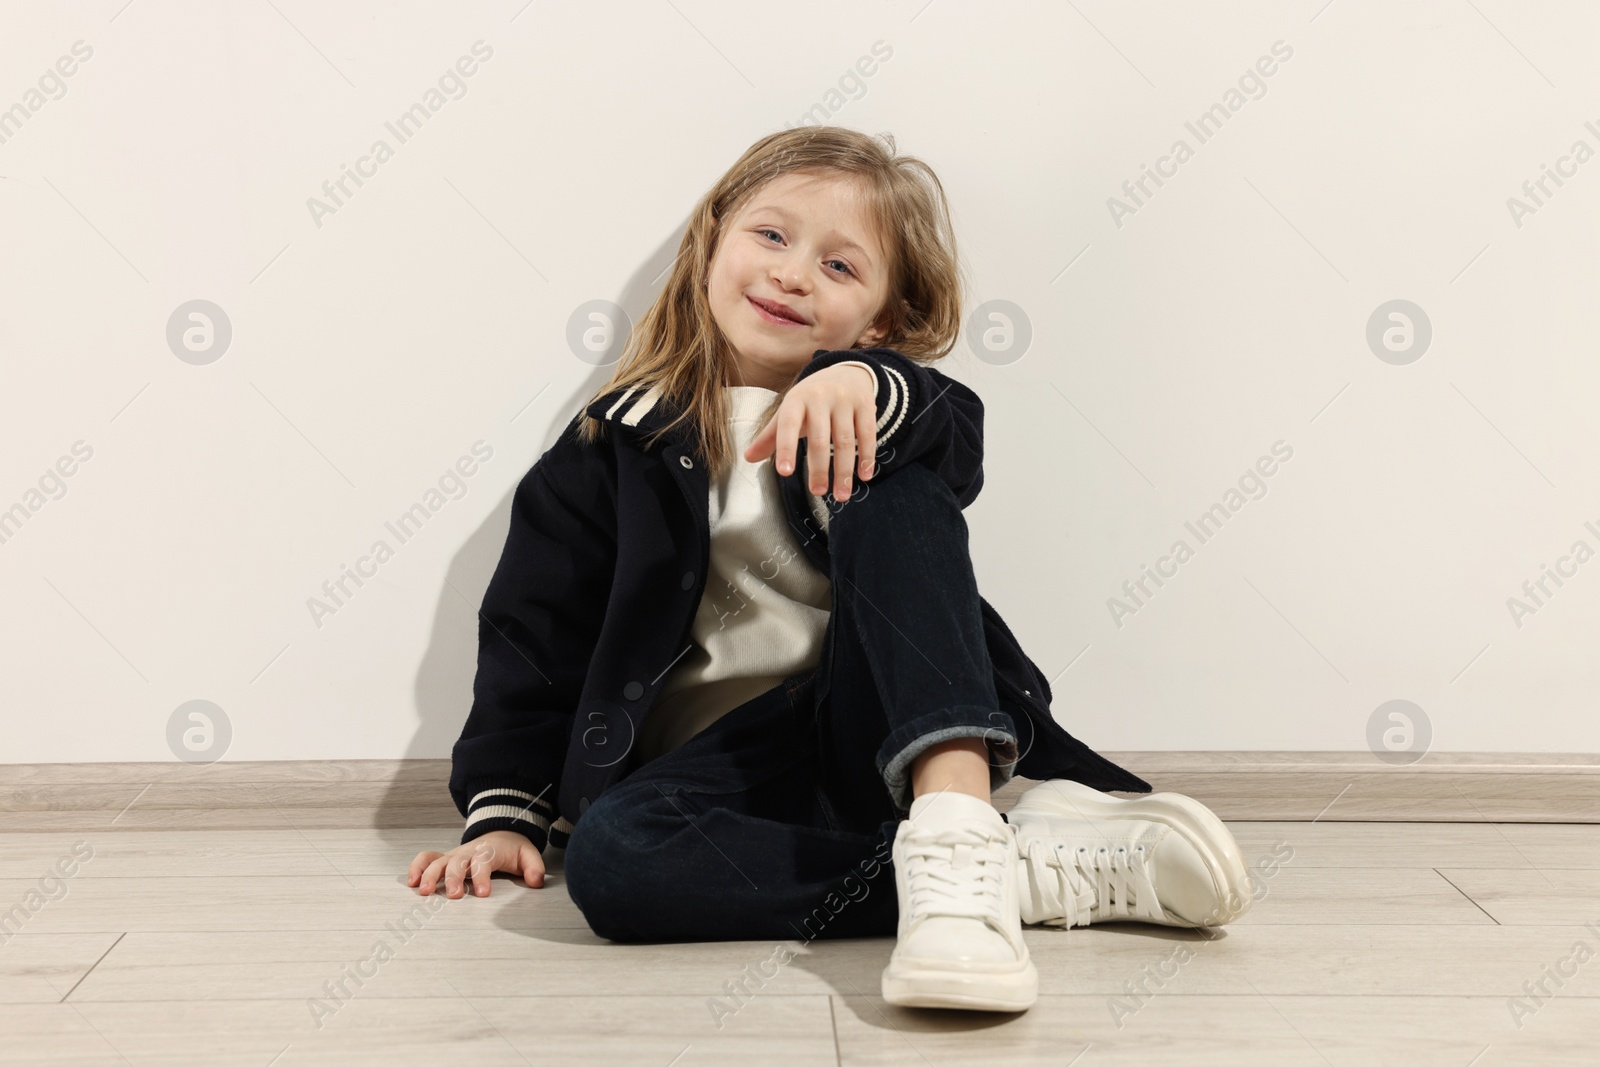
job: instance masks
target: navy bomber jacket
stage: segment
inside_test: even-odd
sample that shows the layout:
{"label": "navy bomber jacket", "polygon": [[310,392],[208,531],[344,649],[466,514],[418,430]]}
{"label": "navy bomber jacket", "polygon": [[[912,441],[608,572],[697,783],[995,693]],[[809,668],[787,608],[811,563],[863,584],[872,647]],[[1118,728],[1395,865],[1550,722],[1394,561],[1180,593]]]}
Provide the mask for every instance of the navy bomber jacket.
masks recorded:
{"label": "navy bomber jacket", "polygon": [[[478,660],[470,712],[453,751],[449,793],[466,821],[462,844],[492,830],[517,830],[539,847],[564,848],[576,823],[600,794],[629,773],[629,753],[669,671],[688,643],[710,560],[709,477],[682,425],[646,447],[643,437],[678,414],[669,397],[635,387],[604,394],[585,410],[609,423],[606,438],[587,446],[577,437],[578,415],[522,478],[514,494],[506,543],[480,610]],[[817,350],[798,378],[850,359],[869,363],[877,374],[877,481],[907,463],[923,463],[945,479],[965,509],[982,489],[983,402],[969,387],[890,348]],[[1098,789],[1149,793],[1150,784],[1088,748],[1054,721],[1049,683],[992,606],[979,597],[1000,707],[1011,714],[1020,738],[1016,774],[1033,779],[1068,778]],[[800,439],[795,471],[779,480],[787,519],[813,564],[829,575],[825,508],[843,506],[808,493],[804,439]]]}

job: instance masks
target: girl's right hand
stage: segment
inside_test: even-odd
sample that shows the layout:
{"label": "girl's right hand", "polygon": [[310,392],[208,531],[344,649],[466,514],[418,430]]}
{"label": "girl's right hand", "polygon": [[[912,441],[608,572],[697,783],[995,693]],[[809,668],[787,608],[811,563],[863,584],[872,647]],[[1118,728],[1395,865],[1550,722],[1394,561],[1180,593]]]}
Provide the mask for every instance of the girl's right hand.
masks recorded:
{"label": "girl's right hand", "polygon": [[776,473],[785,477],[794,470],[799,438],[807,439],[807,483],[810,494],[820,497],[829,492],[827,484],[830,463],[834,473],[834,498],[842,503],[850,498],[857,469],[863,482],[872,475],[876,462],[876,373],[861,374],[864,368],[837,365],[824,368],[789,387],[774,418],[759,430],[743,454],[747,462],[760,463],[769,455],[775,456]]}
{"label": "girl's right hand", "polygon": [[501,830],[488,832],[445,853],[428,850],[421,851],[410,864],[407,884],[419,888],[421,895],[431,895],[442,873],[447,898],[458,899],[463,896],[465,879],[469,872],[478,896],[489,895],[492,872],[498,870],[521,876],[530,889],[543,887],[545,868],[542,857],[529,838],[517,832]]}

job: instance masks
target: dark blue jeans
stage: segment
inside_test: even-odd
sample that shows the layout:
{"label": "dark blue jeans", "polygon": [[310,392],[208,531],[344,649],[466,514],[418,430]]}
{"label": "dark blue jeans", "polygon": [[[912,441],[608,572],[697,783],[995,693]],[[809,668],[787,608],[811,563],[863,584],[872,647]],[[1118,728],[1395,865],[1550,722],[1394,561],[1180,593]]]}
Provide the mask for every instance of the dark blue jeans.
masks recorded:
{"label": "dark blue jeans", "polygon": [[950,488],[927,467],[912,463],[878,480],[856,484],[849,501],[830,503],[831,611],[819,663],[732,710],[683,745],[637,768],[598,798],[577,821],[562,861],[568,892],[595,933],[614,941],[697,941],[894,936],[899,916],[890,849],[899,823],[909,810],[911,761],[929,746],[954,737],[981,737],[989,754],[991,789],[1009,781],[1017,758],[1015,724],[997,699],[962,509]]}

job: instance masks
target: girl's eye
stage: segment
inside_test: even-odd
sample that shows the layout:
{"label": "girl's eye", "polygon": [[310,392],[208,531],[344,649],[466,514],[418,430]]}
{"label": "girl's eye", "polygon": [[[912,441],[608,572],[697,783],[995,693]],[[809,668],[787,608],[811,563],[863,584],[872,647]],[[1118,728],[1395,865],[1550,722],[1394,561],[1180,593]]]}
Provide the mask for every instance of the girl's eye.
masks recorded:
{"label": "girl's eye", "polygon": [[[845,262],[836,258],[827,262],[831,264],[836,263],[843,265],[844,271],[835,271],[835,273],[840,273],[852,276],[853,272]],[[761,228],[756,231],[762,235],[776,235],[777,231],[767,228]]]}

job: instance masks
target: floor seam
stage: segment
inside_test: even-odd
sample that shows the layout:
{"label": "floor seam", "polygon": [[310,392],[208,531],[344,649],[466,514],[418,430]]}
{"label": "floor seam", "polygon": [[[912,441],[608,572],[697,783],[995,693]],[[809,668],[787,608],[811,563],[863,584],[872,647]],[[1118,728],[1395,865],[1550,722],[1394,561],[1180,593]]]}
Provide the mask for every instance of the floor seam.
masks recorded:
{"label": "floor seam", "polygon": [[828,999],[830,1014],[830,1026],[832,1031],[835,1049],[837,1067],[842,1067],[842,1053],[840,1048],[835,1009],[835,995],[829,994]]}
{"label": "floor seam", "polygon": [[1499,926],[1503,925],[1479,903],[1447,877],[1437,867],[1433,867],[1434,872],[1459,892],[1464,897],[1476,907],[1496,925]]}
{"label": "floor seam", "polygon": [[128,931],[123,931],[118,937],[101,955],[70,989],[62,997],[58,1003],[65,1003],[70,996],[92,972],[120,942],[126,935]]}

